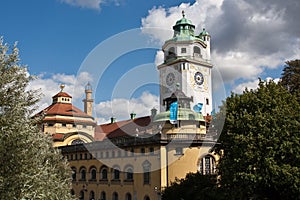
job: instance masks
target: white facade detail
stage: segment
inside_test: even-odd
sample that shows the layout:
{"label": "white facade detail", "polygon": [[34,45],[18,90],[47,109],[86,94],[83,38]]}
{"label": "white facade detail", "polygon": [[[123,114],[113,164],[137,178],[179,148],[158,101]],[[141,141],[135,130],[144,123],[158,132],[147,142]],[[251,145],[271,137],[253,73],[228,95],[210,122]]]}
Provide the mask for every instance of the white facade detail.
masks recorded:
{"label": "white facade detail", "polygon": [[[183,17],[181,20],[177,21],[176,25],[173,27],[174,31],[174,37],[166,41],[162,48],[164,55],[164,63],[158,66],[160,77],[160,111],[162,112],[166,110],[165,105],[163,105],[163,100],[171,96],[177,89],[182,91],[187,97],[192,97],[192,101],[190,107],[192,110],[195,105],[199,103],[204,104],[201,111],[204,116],[208,114],[210,115],[212,111],[212,67],[210,53],[210,35],[204,30],[197,36],[194,35],[194,25],[188,20]],[[174,30],[182,30],[184,29],[189,30],[188,34],[185,32],[179,33]]]}

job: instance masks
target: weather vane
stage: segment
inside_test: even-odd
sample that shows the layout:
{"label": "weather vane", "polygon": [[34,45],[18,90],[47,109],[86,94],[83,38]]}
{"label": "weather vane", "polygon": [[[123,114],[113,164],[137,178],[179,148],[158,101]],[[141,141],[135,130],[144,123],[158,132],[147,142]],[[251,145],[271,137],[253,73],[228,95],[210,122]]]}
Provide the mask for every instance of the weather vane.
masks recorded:
{"label": "weather vane", "polygon": [[60,84],[60,87],[61,91],[59,92],[62,92],[65,86],[64,84]]}

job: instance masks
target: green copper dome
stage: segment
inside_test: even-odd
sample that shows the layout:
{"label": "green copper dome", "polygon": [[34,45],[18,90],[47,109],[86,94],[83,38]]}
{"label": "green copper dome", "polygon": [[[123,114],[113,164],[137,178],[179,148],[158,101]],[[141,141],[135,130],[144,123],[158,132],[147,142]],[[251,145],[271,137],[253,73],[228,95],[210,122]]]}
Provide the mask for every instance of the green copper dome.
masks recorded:
{"label": "green copper dome", "polygon": [[[177,120],[186,121],[191,121],[189,120],[198,121],[206,121],[201,113],[197,113],[191,110],[192,109],[183,108],[179,108],[178,111],[178,115]],[[170,119],[170,111],[165,111],[167,112],[162,112],[156,115],[154,119],[154,122],[165,121],[171,120]]]}
{"label": "green copper dome", "polygon": [[188,40],[192,40],[194,36],[195,25],[192,24],[191,20],[185,18],[185,15],[183,10],[182,15],[183,15],[181,19],[177,21],[175,25],[173,27],[174,32],[173,39],[180,41]]}
{"label": "green copper dome", "polygon": [[209,36],[210,35],[205,29],[204,27],[203,30],[199,35],[200,36]]}
{"label": "green copper dome", "polygon": [[187,19],[184,17],[183,18],[177,21],[175,25],[175,26],[182,25],[188,25],[195,26],[193,25],[191,20]]}

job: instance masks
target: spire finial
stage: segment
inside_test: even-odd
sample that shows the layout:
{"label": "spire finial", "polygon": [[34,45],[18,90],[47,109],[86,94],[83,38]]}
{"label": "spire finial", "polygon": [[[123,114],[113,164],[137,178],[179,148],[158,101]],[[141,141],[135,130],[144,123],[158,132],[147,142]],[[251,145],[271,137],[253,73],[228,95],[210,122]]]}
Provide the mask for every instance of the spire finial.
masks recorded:
{"label": "spire finial", "polygon": [[65,86],[64,84],[60,84],[60,87],[61,91],[59,92],[62,92]]}
{"label": "spire finial", "polygon": [[182,10],[182,15],[184,19],[185,16],[185,12],[186,11]]}
{"label": "spire finial", "polygon": [[88,82],[85,87],[85,90],[92,90],[92,86],[91,86],[90,82]]}

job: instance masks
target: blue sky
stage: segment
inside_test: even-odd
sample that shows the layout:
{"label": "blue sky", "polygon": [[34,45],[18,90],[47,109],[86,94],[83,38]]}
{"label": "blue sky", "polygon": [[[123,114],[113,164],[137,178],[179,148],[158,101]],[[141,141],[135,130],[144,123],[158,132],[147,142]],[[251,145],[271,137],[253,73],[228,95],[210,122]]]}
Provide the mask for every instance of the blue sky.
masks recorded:
{"label": "blue sky", "polygon": [[[140,116],[149,114],[151,108],[156,106],[158,92],[157,85],[158,79],[155,65],[161,61],[160,47],[166,39],[171,37],[172,31],[161,32],[162,28],[170,30],[176,21],[181,18],[181,11],[185,10],[187,18],[191,19],[196,26],[198,32],[204,27],[209,31],[212,37],[212,61],[216,69],[223,79],[215,81],[215,86],[224,91],[219,99],[224,97],[232,91],[241,92],[245,87],[256,88],[258,77],[279,79],[284,61],[299,58],[300,51],[300,28],[299,24],[300,16],[299,12],[300,6],[298,0],[288,0],[283,2],[278,0],[241,0],[233,1],[229,0],[163,1],[153,0],[149,1],[131,0],[64,0],[2,0],[0,16],[2,24],[0,32],[5,42],[12,44],[17,40],[22,63],[28,65],[29,72],[40,78],[31,83],[30,87],[34,89],[40,88],[45,96],[40,103],[41,109],[51,103],[51,97],[58,92],[60,83],[66,83],[65,90],[72,95],[76,106],[82,108],[84,86],[88,81],[93,84],[95,97],[95,114],[99,122],[105,122],[113,115],[119,118],[126,118],[132,110]],[[133,38],[138,42],[145,42],[136,46],[129,37]],[[117,46],[120,51],[113,59],[109,57],[116,52]],[[97,52],[102,52],[101,56],[92,57]],[[124,36],[130,39],[118,40]],[[105,45],[115,46],[112,49]]]}

